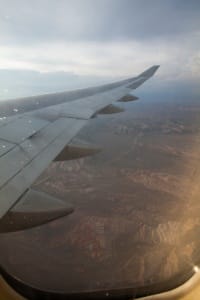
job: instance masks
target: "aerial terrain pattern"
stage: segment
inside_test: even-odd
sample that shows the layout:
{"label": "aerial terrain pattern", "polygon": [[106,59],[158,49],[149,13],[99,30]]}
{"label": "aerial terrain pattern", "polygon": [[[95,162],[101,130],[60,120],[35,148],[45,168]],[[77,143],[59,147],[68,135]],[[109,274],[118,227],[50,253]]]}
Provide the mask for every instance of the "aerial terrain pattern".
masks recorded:
{"label": "aerial terrain pattern", "polygon": [[121,289],[132,289],[136,291],[143,287],[152,287],[156,290],[163,289],[172,282],[175,287],[179,282],[175,279],[190,273],[194,265],[199,262],[198,251],[200,244],[200,184],[200,98],[198,94],[185,94],[179,91],[174,94],[162,91],[154,95],[152,92],[143,94],[137,102],[120,104],[126,112],[110,115],[100,115],[90,121],[76,138],[99,146],[103,150],[94,156],[65,162],[54,162],[40,177],[35,184],[34,188],[51,194],[73,204],[75,211],[69,216],[34,229],[2,235],[0,242],[1,251],[0,262],[1,266],[10,273],[24,282],[40,289],[69,293],[91,291]]}

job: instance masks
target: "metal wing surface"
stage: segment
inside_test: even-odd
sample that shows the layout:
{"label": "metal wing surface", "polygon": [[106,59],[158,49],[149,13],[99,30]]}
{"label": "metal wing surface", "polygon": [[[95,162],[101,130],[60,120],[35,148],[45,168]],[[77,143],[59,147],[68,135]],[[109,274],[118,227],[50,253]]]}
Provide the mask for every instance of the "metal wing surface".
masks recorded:
{"label": "metal wing surface", "polygon": [[[148,79],[155,73],[159,66],[154,66],[136,77],[103,86],[69,92],[38,96],[16,100],[2,106],[0,114],[0,232],[5,232],[18,230],[28,228],[45,223],[49,221],[68,214],[72,212],[73,208],[64,202],[49,195],[32,190],[31,186],[37,178],[47,167],[66,147],[90,118],[116,101],[129,101],[135,98],[129,93]],[[17,113],[13,116],[13,111]]]}

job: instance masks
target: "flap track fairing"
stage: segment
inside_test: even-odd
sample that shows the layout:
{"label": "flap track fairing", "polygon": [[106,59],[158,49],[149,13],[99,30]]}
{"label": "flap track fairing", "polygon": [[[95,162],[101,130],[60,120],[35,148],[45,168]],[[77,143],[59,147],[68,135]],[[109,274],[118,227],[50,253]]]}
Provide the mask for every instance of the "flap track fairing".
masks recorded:
{"label": "flap track fairing", "polygon": [[65,203],[64,201],[54,197],[42,192],[30,189],[21,197],[21,198],[17,203],[0,221],[0,233],[12,232],[27,229],[47,223],[51,221],[67,215],[73,212],[73,207],[69,204]]}

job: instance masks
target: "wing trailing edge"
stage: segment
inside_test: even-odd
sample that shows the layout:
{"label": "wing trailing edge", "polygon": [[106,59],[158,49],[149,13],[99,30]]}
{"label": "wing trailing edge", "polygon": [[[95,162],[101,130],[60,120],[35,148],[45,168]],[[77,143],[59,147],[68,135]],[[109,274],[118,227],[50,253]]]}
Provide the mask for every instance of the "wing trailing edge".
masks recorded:
{"label": "wing trailing edge", "polygon": [[67,215],[73,212],[73,207],[69,204],[65,203],[64,201],[57,198],[49,195],[45,193],[31,189],[29,189],[20,199],[17,203],[4,217],[0,219],[0,233],[12,232],[27,229],[44,224],[59,218]]}

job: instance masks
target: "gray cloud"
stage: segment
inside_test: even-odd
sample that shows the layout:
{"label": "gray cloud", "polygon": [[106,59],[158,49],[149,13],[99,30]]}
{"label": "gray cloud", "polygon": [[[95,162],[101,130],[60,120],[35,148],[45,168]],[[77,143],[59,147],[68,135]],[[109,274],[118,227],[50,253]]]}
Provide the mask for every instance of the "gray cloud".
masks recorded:
{"label": "gray cloud", "polygon": [[200,28],[200,20],[199,16],[200,2],[197,0],[150,0],[83,0],[62,0],[58,1],[54,0],[36,0],[32,2],[24,0],[19,0],[13,1],[11,0],[1,1],[0,24],[0,39],[5,43],[29,43],[33,44],[37,43],[62,40],[66,41],[103,41],[132,39],[136,40],[158,38],[172,38],[177,35],[185,35]]}
{"label": "gray cloud", "polygon": [[199,67],[200,55],[199,47],[200,41],[200,20],[199,16],[200,6],[200,1],[196,0],[75,0],[37,0],[33,1],[21,0],[0,0],[0,69],[22,69],[43,72],[58,72],[63,71],[70,75],[73,82],[78,79],[74,75],[89,76],[98,76],[105,78],[127,77],[137,73],[153,64],[163,65],[159,72],[160,78],[167,79],[173,78],[200,79]]}

